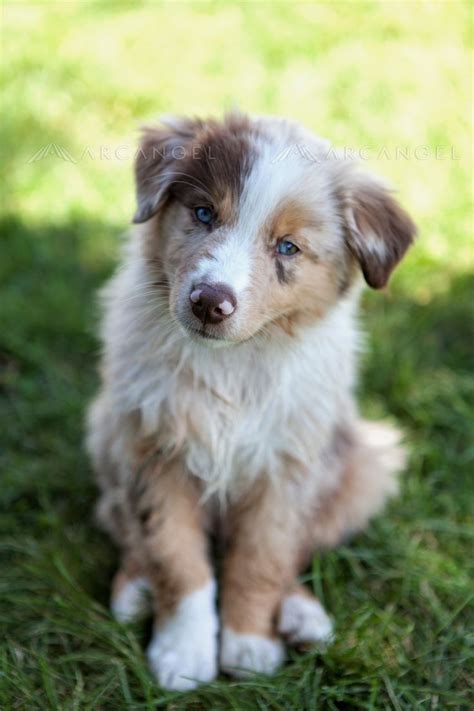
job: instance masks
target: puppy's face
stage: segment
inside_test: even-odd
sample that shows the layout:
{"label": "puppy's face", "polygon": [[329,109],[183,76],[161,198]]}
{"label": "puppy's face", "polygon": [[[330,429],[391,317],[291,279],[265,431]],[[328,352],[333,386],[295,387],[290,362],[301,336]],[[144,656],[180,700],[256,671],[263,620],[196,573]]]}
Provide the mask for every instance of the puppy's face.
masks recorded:
{"label": "puppy's face", "polygon": [[231,115],[222,122],[180,121],[167,130],[147,129],[137,163],[138,210],[134,221],[143,223],[154,216],[147,239],[147,256],[158,266],[169,289],[169,311],[191,337],[216,345],[236,344],[276,326],[291,334],[296,326],[319,319],[349,290],[360,269],[371,286],[382,287],[414,236],[413,224],[387,191],[372,179],[356,176],[348,165],[328,156],[328,146],[296,125],[276,120],[257,120]]}

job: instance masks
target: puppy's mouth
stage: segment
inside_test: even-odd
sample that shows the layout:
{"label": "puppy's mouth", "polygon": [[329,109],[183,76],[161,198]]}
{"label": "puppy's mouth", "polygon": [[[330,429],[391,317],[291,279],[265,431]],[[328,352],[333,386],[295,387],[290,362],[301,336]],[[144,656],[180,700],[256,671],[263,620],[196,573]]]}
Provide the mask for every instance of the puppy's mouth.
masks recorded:
{"label": "puppy's mouth", "polygon": [[205,339],[217,341],[224,341],[225,339],[219,337],[213,334],[206,331],[204,327],[199,329],[192,327],[187,327],[188,332],[189,332],[195,336]]}
{"label": "puppy's mouth", "polygon": [[195,342],[215,348],[226,347],[236,345],[236,342],[228,339],[224,337],[220,337],[208,331],[205,326],[201,328],[197,328],[193,326],[186,325],[184,329],[188,337]]}

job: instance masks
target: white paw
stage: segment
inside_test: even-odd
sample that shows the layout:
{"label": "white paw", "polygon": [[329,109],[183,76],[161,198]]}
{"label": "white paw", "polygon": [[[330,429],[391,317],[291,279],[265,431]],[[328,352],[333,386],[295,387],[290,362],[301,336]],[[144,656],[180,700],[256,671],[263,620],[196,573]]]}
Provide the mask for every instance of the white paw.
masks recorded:
{"label": "white paw", "polygon": [[113,595],[111,603],[111,610],[114,617],[121,622],[131,622],[145,615],[150,610],[149,589],[149,584],[146,578],[142,577],[138,577],[124,583]]}
{"label": "white paw", "polygon": [[278,631],[294,644],[319,643],[329,644],[333,639],[333,625],[329,617],[318,600],[309,598],[299,594],[295,593],[284,598],[281,607],[278,625]]}
{"label": "white paw", "polygon": [[200,683],[212,681],[217,675],[217,644],[218,620],[215,608],[215,583],[211,582],[204,587],[182,598],[173,614],[157,627],[147,651],[148,660],[153,673],[162,687],[170,690],[185,691],[193,689]]}
{"label": "white paw", "polygon": [[238,678],[244,678],[250,673],[260,673],[270,675],[282,664],[285,658],[284,646],[280,640],[249,634],[239,634],[226,627],[222,632],[220,662],[222,670],[231,675]]}

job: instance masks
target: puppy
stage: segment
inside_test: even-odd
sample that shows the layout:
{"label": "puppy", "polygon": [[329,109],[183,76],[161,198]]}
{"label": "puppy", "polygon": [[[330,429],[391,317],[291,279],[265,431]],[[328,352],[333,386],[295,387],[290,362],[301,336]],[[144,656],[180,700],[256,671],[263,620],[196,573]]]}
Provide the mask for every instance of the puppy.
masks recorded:
{"label": "puppy", "polygon": [[[182,691],[215,678],[219,669],[237,677],[253,672],[272,674],[284,660],[284,640],[296,645],[330,641],[332,623],[318,600],[296,580],[315,549],[331,548],[364,526],[395,490],[404,458],[397,431],[389,426],[362,421],[353,396],[360,339],[355,316],[363,279],[373,288],[382,288],[414,238],[415,226],[384,185],[339,156],[329,145],[294,122],[271,118],[250,118],[233,112],[222,120],[166,119],[163,126],[145,128],[136,161],[137,210],[134,219],[136,225],[124,252],[121,267],[103,291],[101,391],[88,412],[88,444],[100,486],[99,519],[121,549],[121,564],[112,587],[112,610],[119,620],[131,620],[146,608],[146,590],[153,605],[154,631],[147,657],[161,686]],[[216,581],[209,553],[209,536],[215,536],[222,552],[219,616],[216,607]]]}

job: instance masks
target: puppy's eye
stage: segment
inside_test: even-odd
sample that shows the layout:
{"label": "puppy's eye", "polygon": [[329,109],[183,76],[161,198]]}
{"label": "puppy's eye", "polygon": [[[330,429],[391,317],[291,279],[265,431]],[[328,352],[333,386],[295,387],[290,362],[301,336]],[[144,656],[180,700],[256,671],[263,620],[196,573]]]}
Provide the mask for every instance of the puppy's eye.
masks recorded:
{"label": "puppy's eye", "polygon": [[300,251],[298,247],[295,244],[288,240],[283,240],[278,243],[276,250],[278,254],[285,256],[291,256],[295,254]]}
{"label": "puppy's eye", "polygon": [[207,207],[202,206],[195,208],[194,213],[198,221],[202,223],[207,225],[211,224],[214,218],[213,211]]}

